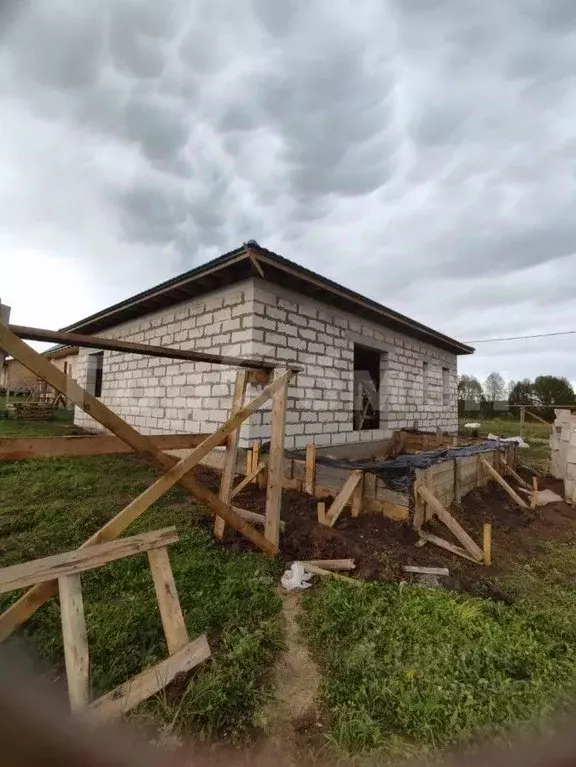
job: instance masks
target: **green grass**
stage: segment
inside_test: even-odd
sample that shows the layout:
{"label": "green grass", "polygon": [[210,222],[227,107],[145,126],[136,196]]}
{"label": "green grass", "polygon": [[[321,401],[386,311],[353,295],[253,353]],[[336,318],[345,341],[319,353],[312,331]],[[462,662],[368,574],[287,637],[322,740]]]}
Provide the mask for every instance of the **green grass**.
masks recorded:
{"label": "green grass", "polygon": [[[199,667],[181,701],[164,696],[137,709],[136,716],[168,727],[238,741],[249,737],[260,720],[260,711],[268,696],[269,671],[283,640],[279,622],[280,602],[274,587],[278,565],[255,553],[235,554],[212,541],[203,507],[195,506],[184,492],[174,488],[127,530],[126,535],[176,525],[180,540],[169,552],[190,638],[206,632],[214,657]],[[97,456],[71,459],[49,459],[0,463],[0,550],[4,566],[72,549],[108,520],[158,476],[156,471],[128,456]],[[137,555],[84,574],[82,578],[91,661],[92,696],[102,694],[167,655],[167,651],[146,556]],[[31,652],[51,674],[63,670],[63,658],[58,600],[51,600],[26,623],[21,632]],[[27,433],[59,433],[58,424],[25,424],[22,430]],[[0,436],[13,432],[14,422],[1,422]],[[0,610],[6,607],[18,594],[0,596]]]}
{"label": "green grass", "polygon": [[449,745],[475,742],[486,737],[505,737],[510,730],[540,721],[541,726],[549,724],[550,716],[576,695],[576,553],[572,545],[553,544],[542,555],[503,579],[500,586],[517,600],[511,605],[446,592],[384,583],[358,589],[332,582],[305,596],[304,630],[326,674],[321,696],[330,718],[330,737],[338,747],[349,752],[369,752],[377,748],[392,757],[438,750]]}
{"label": "green grass", "polygon": [[[60,436],[64,436],[75,433],[77,430],[73,425],[74,410],[58,409],[54,413],[53,418],[48,421],[31,421],[21,420],[11,417],[5,420],[0,420],[0,437],[9,437]],[[0,410],[3,410],[4,400],[0,398]]]}
{"label": "green grass", "polygon": [[[466,433],[470,430],[465,429],[465,424],[475,422],[480,423],[479,433],[483,434],[492,433],[501,436],[518,436],[520,433],[520,422],[516,420],[504,418],[484,419],[469,416],[471,417],[459,418],[459,428],[462,433]],[[524,436],[526,440],[530,440],[531,438],[548,439],[551,433],[551,427],[539,422],[531,421],[527,415],[524,426]]]}

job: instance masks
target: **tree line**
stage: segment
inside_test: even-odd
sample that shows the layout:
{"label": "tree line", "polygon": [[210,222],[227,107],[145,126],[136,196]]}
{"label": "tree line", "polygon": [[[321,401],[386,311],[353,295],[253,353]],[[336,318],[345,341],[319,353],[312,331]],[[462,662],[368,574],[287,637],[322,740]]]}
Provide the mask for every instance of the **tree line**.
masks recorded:
{"label": "tree line", "polygon": [[550,422],[554,421],[554,408],[560,406],[576,406],[576,396],[572,385],[566,378],[549,375],[538,376],[533,380],[527,379],[506,382],[503,376],[498,371],[493,371],[486,378],[483,384],[474,376],[463,374],[458,378],[458,407],[460,416],[472,416],[483,418],[503,417],[518,418],[520,410],[519,406],[523,406]]}

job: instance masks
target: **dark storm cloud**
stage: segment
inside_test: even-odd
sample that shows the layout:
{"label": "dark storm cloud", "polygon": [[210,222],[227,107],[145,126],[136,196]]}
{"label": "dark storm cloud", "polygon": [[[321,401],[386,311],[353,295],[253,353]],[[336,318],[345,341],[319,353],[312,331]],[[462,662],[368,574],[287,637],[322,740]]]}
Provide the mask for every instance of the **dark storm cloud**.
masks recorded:
{"label": "dark storm cloud", "polygon": [[[576,4],[570,0],[513,0],[483,4],[472,0],[315,0],[237,0],[158,1],[154,0],[37,0],[24,4],[8,25],[0,52],[0,86],[3,129],[0,138],[0,234],[5,253],[43,246],[98,278],[98,305],[120,298],[253,237],[268,246],[397,309],[464,339],[576,325],[573,296],[576,246],[575,185]],[[474,373],[507,359],[513,378],[532,374],[527,353],[483,346],[477,357],[464,362]],[[558,340],[544,358],[551,371],[576,379],[576,363]],[[85,303],[68,320],[87,313]]]}

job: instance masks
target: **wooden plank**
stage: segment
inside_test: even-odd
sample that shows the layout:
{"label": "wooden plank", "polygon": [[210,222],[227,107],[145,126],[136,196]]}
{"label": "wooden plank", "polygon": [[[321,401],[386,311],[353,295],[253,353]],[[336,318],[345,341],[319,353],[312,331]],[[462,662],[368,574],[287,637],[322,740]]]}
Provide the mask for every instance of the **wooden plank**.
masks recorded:
{"label": "wooden plank", "polygon": [[425,542],[433,544],[472,562],[479,564],[478,560],[467,553],[465,549],[461,548],[438,536],[422,531],[420,531],[419,534],[421,539]]}
{"label": "wooden plank", "polygon": [[[252,467],[255,468],[261,463],[260,458],[260,454],[261,446],[260,441],[255,441],[252,446]],[[259,475],[257,473],[254,479],[257,482]]]}
{"label": "wooden plank", "polygon": [[274,368],[274,363],[259,361],[253,361],[235,357],[169,347],[146,344],[64,331],[53,331],[44,329],[14,325],[10,325],[9,329],[17,338],[35,341],[47,341],[85,348],[94,348],[100,350],[109,350],[156,357],[215,364],[231,367],[237,367],[270,370]]}
{"label": "wooden plank", "polygon": [[[238,455],[238,448],[240,436],[240,425],[228,434],[226,442],[226,448],[219,492],[219,497],[225,504],[229,505],[232,497],[232,492]],[[242,408],[248,380],[246,371],[239,370],[236,375],[231,408],[229,417],[233,418]],[[223,537],[225,529],[225,520],[216,514],[214,525],[214,536],[219,539]]]}
{"label": "wooden plank", "polygon": [[335,559],[331,560],[307,560],[302,563],[322,568],[326,570],[344,570],[348,571],[356,569],[355,563],[353,559]]}
{"label": "wooden plank", "polygon": [[431,492],[428,488],[422,485],[418,487],[418,492],[426,502],[436,513],[438,517],[450,530],[459,541],[470,553],[474,558],[478,560],[482,559],[482,551],[456,520]]}
{"label": "wooden plank", "polygon": [[71,711],[75,712],[83,710],[89,704],[90,694],[89,672],[90,668],[89,659],[89,652],[81,587],[80,574],[59,577],[58,584],[60,603],[62,632],[65,660],[68,694]]}
{"label": "wooden plank", "polygon": [[265,537],[276,549],[279,544],[281,508],[282,498],[286,413],[288,389],[288,374],[279,371],[280,376],[276,381],[283,381],[272,398],[270,450],[268,462],[268,477],[266,493],[266,512]]}
{"label": "wooden plank", "polygon": [[528,505],[523,500],[503,478],[485,459],[481,459],[482,465],[486,467],[491,475],[517,504],[523,508],[528,508]]}
{"label": "wooden plank", "polygon": [[539,492],[538,485],[538,480],[534,475],[532,479],[533,483],[533,490],[531,498],[530,508],[535,509],[538,503],[538,496]]}
{"label": "wooden plank", "polygon": [[377,490],[377,477],[374,473],[366,472],[364,475],[364,499],[375,499]]}
{"label": "wooden plank", "polygon": [[328,526],[333,527],[347,503],[351,500],[352,495],[362,478],[363,472],[360,470],[353,470],[348,479],[333,502],[326,515]]}
{"label": "wooden plank", "polygon": [[491,566],[491,524],[485,523],[483,527],[483,561],[486,566]]}
{"label": "wooden plank", "polygon": [[312,443],[306,446],[305,473],[304,491],[311,495],[315,495],[316,469],[316,445]]}
{"label": "wooden plank", "polygon": [[305,571],[318,575],[332,578],[340,581],[358,586],[360,586],[365,582],[345,576],[344,576],[337,572],[320,568],[313,565],[307,562],[301,562]]}
{"label": "wooden plank", "polygon": [[189,639],[179,600],[167,549],[164,547],[147,552],[163,627],[166,639],[169,654],[173,655],[189,643]]}
{"label": "wooden plank", "polygon": [[252,471],[242,480],[234,487],[230,495],[230,501],[237,495],[249,484],[253,482],[261,472],[265,469],[266,465],[263,461],[256,466],[256,468]]}
{"label": "wooden plank", "polygon": [[175,526],[164,529],[72,551],[0,569],[0,594],[37,584],[53,581],[59,578],[76,574],[98,567],[110,562],[171,544],[178,540]]}
{"label": "wooden plank", "polygon": [[531,489],[529,484],[512,468],[506,459],[502,456],[501,461],[506,471],[512,475],[521,486],[527,489]]}
{"label": "wooden plank", "polygon": [[449,576],[449,569],[442,567],[432,567],[412,566],[403,566],[403,571],[408,573],[421,574],[436,575],[445,576]]}
{"label": "wooden plank", "polygon": [[[125,454],[134,453],[134,449],[115,436],[103,435],[24,438],[0,438],[0,460],[18,460],[25,459],[71,457],[94,455]],[[177,435],[151,435],[149,438],[156,447],[162,450],[188,449],[198,447],[210,434],[179,434]]]}
{"label": "wooden plank", "polygon": [[[83,388],[72,378],[64,374],[47,359],[16,337],[8,328],[0,326],[0,346],[26,367],[53,387],[67,396],[70,401],[82,409],[107,429],[127,443],[137,452],[141,453],[161,471],[168,471],[178,460],[156,448],[149,438],[140,433]],[[274,555],[278,550],[245,520],[237,515],[214,494],[190,476],[183,476],[177,481],[194,497],[222,516],[233,527],[269,555]],[[45,602],[56,593],[56,583],[35,586],[0,616],[0,642],[7,637]],[[132,520],[130,513],[120,514],[110,523],[93,536],[85,545],[89,545],[116,537]],[[266,396],[260,405],[270,396],[273,384],[265,390]],[[229,432],[221,431],[217,442]],[[291,370],[288,377],[294,374]]]}
{"label": "wooden plank", "polygon": [[359,516],[362,510],[363,500],[363,487],[364,473],[361,478],[352,494],[351,512],[353,519]]}
{"label": "wooden plank", "polygon": [[211,654],[206,637],[202,635],[188,644],[173,655],[141,673],[90,704],[85,711],[86,718],[93,723],[101,723],[118,719],[137,705],[163,689],[180,674],[185,673],[209,658]]}

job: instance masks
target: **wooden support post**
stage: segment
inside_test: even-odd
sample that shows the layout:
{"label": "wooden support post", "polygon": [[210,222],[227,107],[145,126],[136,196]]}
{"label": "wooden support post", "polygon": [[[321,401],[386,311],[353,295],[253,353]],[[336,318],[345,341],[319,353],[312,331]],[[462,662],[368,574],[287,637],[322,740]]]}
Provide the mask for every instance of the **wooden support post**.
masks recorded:
{"label": "wooden support post", "polygon": [[456,505],[460,505],[462,500],[461,483],[461,468],[459,460],[455,458],[454,463],[454,497]]}
{"label": "wooden support post", "polygon": [[[219,497],[226,505],[230,504],[238,457],[238,448],[240,436],[240,426],[228,434],[223,468],[221,477]],[[242,409],[248,380],[248,373],[244,370],[239,370],[236,375],[230,414],[231,419]],[[225,520],[216,514],[214,526],[214,534],[216,538],[222,539],[225,531]]]}
{"label": "wooden support post", "polygon": [[[284,383],[273,396],[272,401],[270,451],[268,465],[268,477],[266,499],[266,512],[265,537],[276,549],[279,545],[280,523],[283,481],[285,431],[288,385],[288,379],[285,379]],[[285,371],[278,371],[279,376],[285,375]]]}
{"label": "wooden support post", "polygon": [[61,620],[69,701],[72,712],[82,711],[89,703],[90,692],[89,677],[89,653],[81,587],[80,574],[63,576],[58,579],[58,585],[60,598]]}
{"label": "wooden support post", "polygon": [[304,492],[305,492],[311,495],[315,495],[316,474],[316,445],[312,443],[306,446],[305,471],[305,475]]}
{"label": "wooden support post", "polygon": [[528,508],[528,505],[524,501],[503,478],[485,459],[481,459],[482,465],[486,467],[492,476],[519,506],[523,508]]}
{"label": "wooden support post", "polygon": [[533,490],[531,498],[530,508],[535,509],[537,505],[538,501],[538,495],[539,491],[537,478],[534,475],[532,479],[533,485]]}
{"label": "wooden support post", "polygon": [[443,505],[431,492],[428,488],[422,485],[418,488],[418,492],[436,513],[441,522],[443,522],[470,554],[477,560],[482,560],[482,551],[480,548]]}
{"label": "wooden support post", "polygon": [[363,489],[364,475],[363,473],[352,495],[352,517],[356,518],[359,516],[362,510],[363,494]]}
{"label": "wooden support post", "polygon": [[260,463],[260,447],[261,449],[260,441],[255,441],[252,446],[251,453],[252,453],[251,466],[252,472]]}
{"label": "wooden support post", "polygon": [[483,561],[486,566],[491,566],[491,524],[485,523],[483,527]]}
{"label": "wooden support post", "polygon": [[334,500],[326,515],[328,526],[333,527],[345,506],[349,503],[352,496],[356,488],[362,479],[363,473],[361,470],[353,470],[350,475]]}
{"label": "wooden support post", "polygon": [[148,557],[163,627],[166,639],[169,655],[173,655],[187,645],[189,640],[169,559],[167,548],[162,548],[148,551]]}
{"label": "wooden support post", "polygon": [[327,526],[326,511],[326,503],[322,501],[317,503],[317,515],[318,523],[322,525]]}
{"label": "wooden support post", "polygon": [[524,438],[525,428],[525,406],[521,406],[520,411],[520,425],[519,427],[520,437]]}

